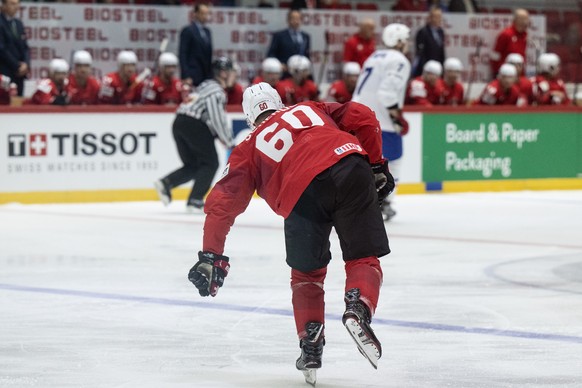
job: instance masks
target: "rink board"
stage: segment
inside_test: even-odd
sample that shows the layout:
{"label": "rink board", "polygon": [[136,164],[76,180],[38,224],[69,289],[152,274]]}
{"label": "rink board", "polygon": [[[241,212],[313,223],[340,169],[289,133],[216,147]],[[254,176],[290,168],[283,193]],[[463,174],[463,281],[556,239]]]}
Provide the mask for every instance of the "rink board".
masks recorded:
{"label": "rink board", "polygon": [[[3,110],[0,125],[0,203],[16,202],[29,203],[122,201],[153,200],[157,198],[152,186],[153,181],[181,166],[171,132],[174,111],[166,108],[143,108],[127,110],[97,107],[64,109],[46,108],[42,111],[26,108]],[[560,111],[552,110],[545,112],[462,110],[428,110],[404,113],[412,128],[405,138],[399,193],[526,190],[569,189],[582,189],[582,128],[580,111],[573,108]],[[228,115],[235,134],[248,129],[242,113],[231,111]],[[221,165],[217,173],[218,177],[227,159],[227,150],[217,141]],[[173,193],[176,199],[185,198],[189,189],[187,185]]]}

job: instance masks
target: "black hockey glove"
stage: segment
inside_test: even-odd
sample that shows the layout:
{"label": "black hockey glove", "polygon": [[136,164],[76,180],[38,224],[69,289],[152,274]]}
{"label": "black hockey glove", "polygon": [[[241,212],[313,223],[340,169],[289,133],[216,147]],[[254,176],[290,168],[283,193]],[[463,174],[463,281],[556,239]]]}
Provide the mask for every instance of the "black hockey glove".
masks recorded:
{"label": "black hockey glove", "polygon": [[198,289],[201,296],[211,296],[215,297],[220,287],[222,287],[224,280],[228,273],[230,267],[229,262],[229,258],[226,256],[216,254],[206,251],[198,251],[199,261],[189,270],[188,278],[196,287]]}
{"label": "black hockey glove", "polygon": [[374,164],[371,167],[375,177],[375,182],[376,188],[378,195],[379,203],[382,204],[383,200],[394,190],[395,184],[394,179],[388,169],[388,161],[384,160],[382,163]]}

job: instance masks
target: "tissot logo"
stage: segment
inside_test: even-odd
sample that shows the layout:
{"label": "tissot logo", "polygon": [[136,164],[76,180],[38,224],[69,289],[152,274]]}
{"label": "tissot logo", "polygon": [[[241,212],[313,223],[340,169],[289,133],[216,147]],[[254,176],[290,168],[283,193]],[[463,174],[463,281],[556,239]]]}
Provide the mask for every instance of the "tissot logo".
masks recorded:
{"label": "tissot logo", "polygon": [[9,157],[22,157],[27,156],[27,149],[29,156],[46,156],[48,147],[47,136],[46,134],[35,133],[27,135],[23,134],[8,134],[8,153]]}

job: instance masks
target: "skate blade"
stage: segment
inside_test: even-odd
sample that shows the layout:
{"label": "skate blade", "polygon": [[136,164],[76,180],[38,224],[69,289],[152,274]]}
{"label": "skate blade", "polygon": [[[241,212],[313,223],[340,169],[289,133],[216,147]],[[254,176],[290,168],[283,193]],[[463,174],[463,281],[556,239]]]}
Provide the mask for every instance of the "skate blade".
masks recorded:
{"label": "skate blade", "polygon": [[316,375],[317,369],[305,369],[307,370],[302,370],[302,372],[304,375],[306,383],[307,383],[315,387],[316,383]]}
{"label": "skate blade", "polygon": [[344,324],[348,332],[354,340],[360,352],[370,363],[376,370],[378,365],[378,360],[380,357],[380,352],[374,343],[370,342],[366,343],[362,342],[361,337],[367,338],[360,325],[356,320],[352,318],[348,318]]}
{"label": "skate blade", "polygon": [[154,181],[154,186],[158,195],[159,198],[164,205],[164,206],[168,206],[170,202],[170,199],[168,195],[163,194],[163,192],[164,188],[162,183],[158,181],[156,181],[155,183]]}

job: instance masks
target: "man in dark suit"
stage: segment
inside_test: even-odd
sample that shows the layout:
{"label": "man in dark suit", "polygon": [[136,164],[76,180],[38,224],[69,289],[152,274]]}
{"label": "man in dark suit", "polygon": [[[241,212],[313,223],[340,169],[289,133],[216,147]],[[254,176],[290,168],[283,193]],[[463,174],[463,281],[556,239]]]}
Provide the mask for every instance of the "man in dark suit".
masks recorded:
{"label": "man in dark suit", "polygon": [[24,80],[29,71],[30,59],[30,55],[23,24],[21,21],[15,18],[20,6],[20,0],[2,0],[0,11],[0,74],[4,74],[11,78],[13,82],[17,85],[18,95],[22,97],[24,86]]}
{"label": "man in dark suit", "polygon": [[414,78],[422,74],[423,70],[424,64],[430,60],[434,60],[438,62],[442,65],[445,59],[445,36],[442,27],[442,10],[437,7],[432,7],[429,12],[426,26],[418,31],[416,37],[416,53],[412,69],[412,74]]}
{"label": "man in dark suit", "polygon": [[268,50],[266,57],[273,57],[278,59],[283,64],[284,68],[289,58],[294,55],[301,55],[309,58],[310,46],[310,37],[307,33],[300,31],[301,23],[301,11],[292,9],[288,13],[287,19],[288,23],[288,28],[274,33],[272,39],[271,44]]}
{"label": "man in dark suit", "polygon": [[179,59],[181,71],[181,77],[183,82],[193,86],[197,86],[202,82],[207,79],[213,78],[211,65],[212,59],[212,38],[210,30],[206,26],[210,12],[207,4],[201,3],[196,3],[194,9],[192,23],[182,29],[180,36],[179,47]]}

